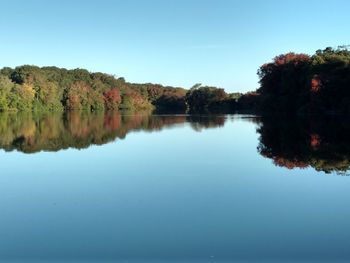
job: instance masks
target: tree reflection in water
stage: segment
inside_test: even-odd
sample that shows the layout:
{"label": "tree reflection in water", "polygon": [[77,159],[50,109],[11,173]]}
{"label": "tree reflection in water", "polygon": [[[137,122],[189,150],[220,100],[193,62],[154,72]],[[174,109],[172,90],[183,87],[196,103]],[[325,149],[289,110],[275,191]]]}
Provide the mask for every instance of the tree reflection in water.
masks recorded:
{"label": "tree reflection in water", "polygon": [[[119,112],[93,113],[71,111],[63,114],[59,113],[38,114],[24,113],[13,114],[7,113],[0,114],[0,147],[6,151],[11,151],[15,150],[26,153],[33,153],[41,151],[57,151],[69,148],[83,149],[93,145],[102,145],[116,140],[125,138],[130,131],[159,131],[166,128],[187,124],[195,131],[217,127],[223,127],[227,119],[235,121],[236,116],[214,115],[153,115],[146,112],[135,114],[127,114]],[[318,171],[329,173],[345,174],[350,168],[350,123],[348,119],[334,118],[323,119],[311,118],[292,118],[286,119],[272,118],[245,118],[238,115],[239,119],[258,125],[259,144],[257,148],[259,153],[263,156],[272,159],[275,165],[290,169],[311,167]],[[241,138],[230,138],[233,140]]]}
{"label": "tree reflection in water", "polygon": [[179,124],[190,122],[194,130],[200,130],[204,128],[223,126],[226,118],[225,116],[213,116],[199,117],[184,115],[152,115],[146,112],[135,114],[123,114],[120,112],[92,113],[71,111],[63,114],[59,113],[38,114],[24,113],[13,114],[7,113],[0,114],[0,147],[6,151],[16,150],[26,153],[33,153],[41,151],[58,151],[62,149],[73,148],[81,149],[89,147],[91,145],[101,145],[119,139],[125,138],[128,133],[132,131],[156,131]]}
{"label": "tree reflection in water", "polygon": [[321,118],[278,119],[262,118],[257,132],[260,136],[259,141],[258,152],[263,156],[272,159],[275,165],[288,168],[288,169],[313,167],[315,170],[330,173],[334,172],[339,174],[346,175],[350,167],[350,123],[348,119],[338,118]]}

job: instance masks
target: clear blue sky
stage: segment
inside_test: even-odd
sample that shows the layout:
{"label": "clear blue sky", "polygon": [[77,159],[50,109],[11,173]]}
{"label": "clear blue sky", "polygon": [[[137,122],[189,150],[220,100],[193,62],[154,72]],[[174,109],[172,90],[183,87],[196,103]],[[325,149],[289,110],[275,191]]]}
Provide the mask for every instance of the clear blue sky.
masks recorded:
{"label": "clear blue sky", "polygon": [[132,82],[150,82],[187,87],[200,83],[222,87],[229,91],[246,91],[258,88],[256,72],[259,66],[279,54],[290,51],[311,53],[320,48],[350,44],[350,1],[346,0],[283,0],[243,0],[239,1],[211,0],[141,0],[113,0],[84,1],[64,0],[49,1],[39,0],[26,0],[20,1],[0,0],[0,67],[32,64],[41,66],[48,65],[70,68],[85,68],[91,71],[99,71],[121,76]]}

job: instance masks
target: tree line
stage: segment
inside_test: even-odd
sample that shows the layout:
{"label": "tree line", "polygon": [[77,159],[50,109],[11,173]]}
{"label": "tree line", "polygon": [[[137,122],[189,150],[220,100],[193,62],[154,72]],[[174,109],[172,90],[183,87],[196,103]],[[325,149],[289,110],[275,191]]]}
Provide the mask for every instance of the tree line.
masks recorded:
{"label": "tree line", "polygon": [[331,48],[316,51],[313,55],[290,53],[280,55],[276,57],[272,61],[261,66],[258,71],[260,87],[255,91],[244,94],[238,93],[227,93],[223,88],[204,86],[197,84],[189,89],[178,87],[172,87],[149,83],[141,84],[131,83],[111,75],[98,72],[92,72],[82,69],[69,70],[55,67],[20,66],[13,69],[7,67],[0,69],[0,111],[52,111],[75,110],[100,111],[107,110],[153,110],[165,112],[206,112],[233,113],[237,111],[251,111],[266,114],[274,113],[301,114],[350,114],[350,51],[344,46],[335,49]]}
{"label": "tree line", "polygon": [[345,45],[334,49],[329,47],[323,50],[319,50],[313,55],[290,53],[280,55],[274,58],[272,62],[262,65],[258,71],[260,82],[260,88],[255,92],[243,95],[241,101],[243,106],[257,110],[263,113],[281,113],[309,115],[312,114],[350,114],[350,52]]}
{"label": "tree line", "polygon": [[52,111],[75,110],[100,111],[107,110],[150,110],[154,109],[158,110],[175,112],[220,110],[233,111],[235,101],[231,94],[227,94],[224,90],[219,88],[202,86],[199,83],[189,90],[178,87],[171,87],[148,83],[144,84],[138,84],[126,82],[124,78],[118,78],[111,75],[98,72],[92,73],[83,69],[78,69],[68,70],[63,68],[51,67],[41,67],[26,65],[12,69],[7,67],[0,69],[0,111]]}
{"label": "tree line", "polygon": [[[337,48],[328,47],[323,50],[318,50],[312,55],[295,53],[291,52],[277,56],[270,62],[263,65],[258,69],[259,82],[260,86],[257,90],[243,94],[239,93],[231,94],[220,94],[216,88],[210,92],[217,98],[211,105],[210,110],[219,109],[228,109],[238,111],[247,111],[264,115],[279,114],[306,115],[350,115],[350,52],[347,46],[340,46]],[[189,101],[193,109],[200,109],[204,101],[202,96],[192,96]]]}

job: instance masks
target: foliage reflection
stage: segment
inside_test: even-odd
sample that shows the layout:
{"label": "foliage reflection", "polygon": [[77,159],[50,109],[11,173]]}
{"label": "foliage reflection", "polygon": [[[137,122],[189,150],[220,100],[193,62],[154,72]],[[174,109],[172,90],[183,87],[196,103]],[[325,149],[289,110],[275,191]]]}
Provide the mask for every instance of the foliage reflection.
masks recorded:
{"label": "foliage reflection", "polygon": [[284,120],[263,118],[257,131],[260,136],[258,149],[259,153],[265,157],[272,159],[275,165],[291,169],[312,167],[318,171],[323,171],[327,173],[335,172],[339,174],[346,174],[350,167],[350,122],[346,119],[334,118],[322,119],[316,118],[300,119],[300,118]]}
{"label": "foliage reflection", "polygon": [[224,125],[225,117],[212,116],[200,117],[181,115],[152,115],[148,113],[132,114],[123,114],[117,111],[94,113],[73,111],[63,114],[59,113],[55,114],[51,113],[47,114],[34,115],[30,113],[22,113],[14,114],[6,113],[0,114],[0,147],[6,151],[16,150],[27,153],[32,153],[42,151],[56,151],[70,147],[80,149],[89,147],[91,145],[101,145],[119,139],[125,138],[128,133],[132,131],[156,131],[179,124],[190,122],[194,130],[200,130],[204,128],[218,127]]}

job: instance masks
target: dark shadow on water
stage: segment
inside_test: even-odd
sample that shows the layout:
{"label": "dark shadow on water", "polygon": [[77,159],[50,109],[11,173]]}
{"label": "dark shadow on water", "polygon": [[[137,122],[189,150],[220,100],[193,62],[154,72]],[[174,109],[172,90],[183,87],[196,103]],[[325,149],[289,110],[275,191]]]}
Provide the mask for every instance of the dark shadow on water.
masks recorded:
{"label": "dark shadow on water", "polygon": [[318,171],[322,171],[326,173],[335,173],[346,176],[350,166],[350,119],[346,118],[314,118],[290,118],[286,119],[272,118],[262,118],[257,131],[260,136],[259,139],[258,152],[263,156],[272,159],[274,164],[278,166],[290,169],[311,167]]}

